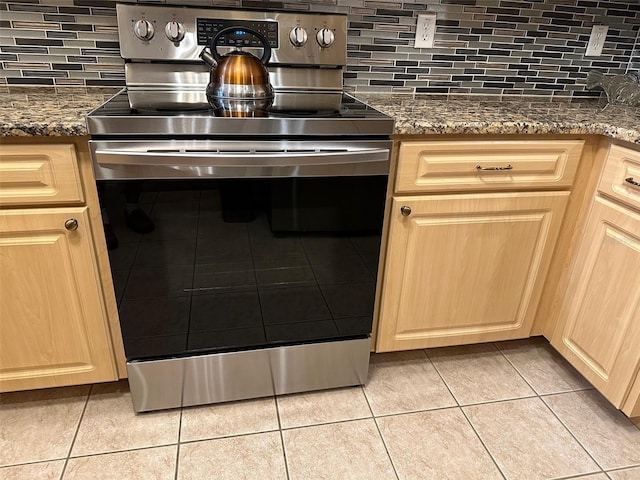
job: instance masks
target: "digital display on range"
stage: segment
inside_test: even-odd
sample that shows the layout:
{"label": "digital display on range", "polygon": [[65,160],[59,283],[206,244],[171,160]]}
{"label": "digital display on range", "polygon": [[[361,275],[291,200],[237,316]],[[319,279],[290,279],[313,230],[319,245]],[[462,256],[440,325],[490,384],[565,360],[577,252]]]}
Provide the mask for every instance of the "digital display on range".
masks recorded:
{"label": "digital display on range", "polygon": [[[211,39],[222,29],[230,27],[246,27],[261,33],[269,42],[270,48],[278,48],[278,23],[275,21],[250,21],[221,19],[197,18],[197,37],[198,45],[206,46],[210,44]],[[261,47],[261,42],[251,34],[239,29],[227,34],[218,39],[217,46],[236,47],[234,46]]]}

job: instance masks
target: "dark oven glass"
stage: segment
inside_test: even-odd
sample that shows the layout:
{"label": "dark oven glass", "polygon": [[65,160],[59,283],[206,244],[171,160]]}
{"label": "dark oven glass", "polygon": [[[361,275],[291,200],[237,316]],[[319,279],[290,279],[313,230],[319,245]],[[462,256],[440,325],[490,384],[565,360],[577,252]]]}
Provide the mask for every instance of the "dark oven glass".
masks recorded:
{"label": "dark oven glass", "polygon": [[[104,220],[108,218],[112,247],[109,253],[126,353],[128,360],[218,352],[360,337],[371,333],[376,278],[387,176],[358,177],[155,181],[99,181]],[[153,223],[153,230],[146,233],[135,232],[150,226],[132,212],[137,206],[147,213]]]}

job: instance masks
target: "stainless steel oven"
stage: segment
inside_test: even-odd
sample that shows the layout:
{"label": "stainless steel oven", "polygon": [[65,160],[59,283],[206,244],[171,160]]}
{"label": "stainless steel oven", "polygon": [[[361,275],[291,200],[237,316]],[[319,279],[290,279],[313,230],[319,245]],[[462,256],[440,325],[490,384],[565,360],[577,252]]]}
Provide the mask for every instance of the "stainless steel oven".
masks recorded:
{"label": "stainless steel oven", "polygon": [[[121,50],[127,66],[127,88],[87,116],[91,150],[105,218],[117,240],[117,247],[109,250],[134,408],[142,411],[360,384],[366,382],[383,213],[389,166],[391,119],[342,91],[342,70],[346,61],[346,18],[341,15],[240,11],[161,6],[118,5]],[[229,22],[268,22],[278,26],[269,70],[276,97],[270,109],[255,116],[226,117],[210,109],[204,95],[208,70],[197,61],[198,48],[207,42],[207,32]],[[129,228],[125,211],[133,189],[139,206],[151,218],[152,230],[141,234]],[[308,29],[311,41],[322,27],[331,29],[334,40],[331,45],[294,45],[293,29]],[[150,39],[138,38],[142,19],[160,33]],[[177,23],[184,36],[180,43],[169,37]]]}

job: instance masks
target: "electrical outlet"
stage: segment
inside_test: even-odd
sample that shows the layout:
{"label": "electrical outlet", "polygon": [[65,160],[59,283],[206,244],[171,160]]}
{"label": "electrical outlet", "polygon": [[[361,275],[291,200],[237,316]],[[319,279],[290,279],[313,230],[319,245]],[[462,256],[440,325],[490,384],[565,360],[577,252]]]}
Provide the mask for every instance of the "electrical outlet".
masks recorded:
{"label": "electrical outlet", "polygon": [[427,14],[418,14],[414,48],[433,48],[436,26],[436,13],[429,13]]}
{"label": "electrical outlet", "polygon": [[607,32],[609,27],[605,25],[593,25],[592,30],[586,50],[585,56],[601,56],[603,48],[606,38]]}

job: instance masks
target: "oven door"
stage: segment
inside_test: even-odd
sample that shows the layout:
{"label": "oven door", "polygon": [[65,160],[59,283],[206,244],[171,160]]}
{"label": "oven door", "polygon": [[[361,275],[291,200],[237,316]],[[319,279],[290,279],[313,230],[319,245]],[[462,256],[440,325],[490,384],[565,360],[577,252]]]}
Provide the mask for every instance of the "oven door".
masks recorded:
{"label": "oven door", "polygon": [[382,175],[388,174],[391,144],[390,140],[328,140],[317,141],[266,140],[226,141],[202,140],[150,140],[138,141],[90,140],[96,180],[134,179],[209,178],[213,177],[224,178],[304,177]]}
{"label": "oven door", "polygon": [[[376,279],[389,164],[389,141],[339,142],[306,142],[122,141],[91,141],[105,219],[119,244],[109,252],[126,355],[129,362],[368,338],[372,328]],[[127,221],[127,203],[137,202],[153,223],[152,231],[137,233]]]}

